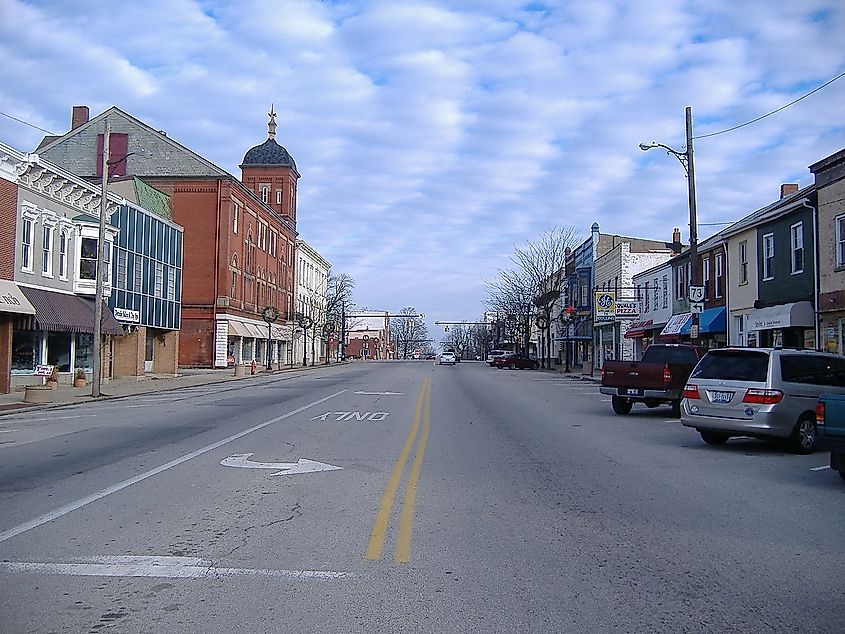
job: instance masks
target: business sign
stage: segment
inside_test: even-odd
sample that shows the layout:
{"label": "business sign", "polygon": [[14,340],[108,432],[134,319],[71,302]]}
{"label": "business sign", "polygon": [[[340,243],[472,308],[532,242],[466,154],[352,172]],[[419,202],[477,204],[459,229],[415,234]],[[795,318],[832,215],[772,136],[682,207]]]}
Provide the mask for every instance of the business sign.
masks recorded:
{"label": "business sign", "polygon": [[37,365],[33,376],[44,377],[51,377],[54,367],[53,365]]}
{"label": "business sign", "polygon": [[620,300],[615,302],[615,315],[618,317],[634,317],[639,316],[640,312],[639,302],[635,300]]}
{"label": "business sign", "polygon": [[114,317],[119,321],[133,324],[140,323],[140,313],[139,311],[116,307],[113,310]]}
{"label": "business sign", "polygon": [[616,313],[616,302],[615,291],[595,291],[594,316],[594,322],[611,322],[615,321]]}
{"label": "business sign", "polygon": [[215,329],[215,367],[227,367],[228,357],[227,353],[228,343],[228,321],[217,321]]}

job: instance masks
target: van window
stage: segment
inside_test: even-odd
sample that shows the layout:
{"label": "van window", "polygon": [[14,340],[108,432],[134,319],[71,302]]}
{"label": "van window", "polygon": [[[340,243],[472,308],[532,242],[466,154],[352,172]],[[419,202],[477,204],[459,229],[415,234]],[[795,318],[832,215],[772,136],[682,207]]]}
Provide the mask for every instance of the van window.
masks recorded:
{"label": "van window", "polygon": [[817,357],[810,355],[787,355],[785,354],[780,356],[781,377],[784,382],[800,383],[805,384],[818,384],[817,367]]}
{"label": "van window", "polygon": [[845,360],[839,357],[824,355],[818,355],[814,357],[816,365],[816,384],[837,387],[845,387]]}
{"label": "van window", "polygon": [[761,382],[766,382],[768,374],[769,354],[761,351],[729,350],[716,350],[707,352],[689,378],[716,379]]}

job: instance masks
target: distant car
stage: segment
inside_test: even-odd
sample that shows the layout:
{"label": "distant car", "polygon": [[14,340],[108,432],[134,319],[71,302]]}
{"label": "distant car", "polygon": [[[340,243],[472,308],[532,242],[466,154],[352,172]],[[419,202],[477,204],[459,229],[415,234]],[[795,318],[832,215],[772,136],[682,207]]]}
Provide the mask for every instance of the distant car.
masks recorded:
{"label": "distant car", "polygon": [[442,365],[445,364],[455,365],[457,361],[456,357],[454,353],[450,351],[445,351],[441,353],[438,364]]}
{"label": "distant car", "polygon": [[494,349],[489,352],[487,356],[487,361],[490,366],[494,368],[494,358],[505,355],[514,354],[510,351],[499,349]]}
{"label": "distant car", "polygon": [[845,359],[837,355],[805,350],[793,350],[774,348],[728,348],[709,351],[696,366],[686,383],[682,405],[682,424],[697,429],[703,441],[712,445],[721,445],[733,436],[748,436],[757,438],[786,440],[796,453],[809,454],[815,447],[817,402],[822,393],[845,394]]}
{"label": "distant car", "polygon": [[425,357],[426,360],[434,360],[436,359],[436,355],[433,353],[427,353]]}
{"label": "distant car", "polygon": [[540,362],[525,355],[517,354],[508,354],[503,356],[499,356],[493,359],[492,366],[499,369],[503,368],[514,369],[538,369],[540,366]]}

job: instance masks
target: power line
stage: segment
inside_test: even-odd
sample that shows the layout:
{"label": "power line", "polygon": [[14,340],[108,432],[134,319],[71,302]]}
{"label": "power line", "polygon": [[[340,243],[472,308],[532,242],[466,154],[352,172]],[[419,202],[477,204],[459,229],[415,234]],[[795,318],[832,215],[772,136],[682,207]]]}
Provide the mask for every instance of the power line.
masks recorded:
{"label": "power line", "polygon": [[7,113],[0,111],[0,115],[4,116],[17,122],[30,127],[34,128],[38,130],[46,133],[52,136],[59,136],[53,132],[40,127],[36,125],[26,121],[13,116]]}
{"label": "power line", "polygon": [[839,75],[798,98],[791,102],[784,105],[766,114],[741,124],[716,132],[692,137],[695,139],[699,139],[711,137],[723,134],[750,125],[785,109],[797,103],[822,89],[845,76],[845,71]]}

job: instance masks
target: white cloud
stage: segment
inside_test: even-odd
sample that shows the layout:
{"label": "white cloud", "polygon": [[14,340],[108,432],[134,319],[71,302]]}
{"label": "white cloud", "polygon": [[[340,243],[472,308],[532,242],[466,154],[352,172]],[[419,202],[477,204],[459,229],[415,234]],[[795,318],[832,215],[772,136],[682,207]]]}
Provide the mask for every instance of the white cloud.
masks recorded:
{"label": "white cloud", "polygon": [[[266,138],[266,115],[271,101],[279,114],[278,140],[295,156],[300,172],[299,232],[340,270],[356,276],[359,303],[393,310],[412,304],[434,319],[473,319],[483,310],[484,279],[493,277],[517,244],[555,225],[575,225],[584,236],[595,219],[607,231],[668,240],[675,225],[687,232],[686,183],[678,161],[655,150],[643,155],[636,144],[654,139],[681,150],[684,142],[684,106],[692,105],[697,136],[742,123],[778,107],[842,71],[841,35],[845,30],[845,8],[834,0],[772,5],[768,1],[667,3],[656,0],[631,3],[423,0],[401,4],[384,0],[245,2],[231,3],[156,0],[99,11],[87,1],[46,3],[0,0],[0,110],[57,133],[68,128],[71,105],[88,104],[93,114],[116,104],[235,174],[246,150]],[[791,108],[737,132],[695,141],[700,221],[731,221],[775,199],[781,181],[810,182],[809,164],[845,146],[845,79]],[[0,116],[0,140],[22,149],[32,149],[44,133]]]}

